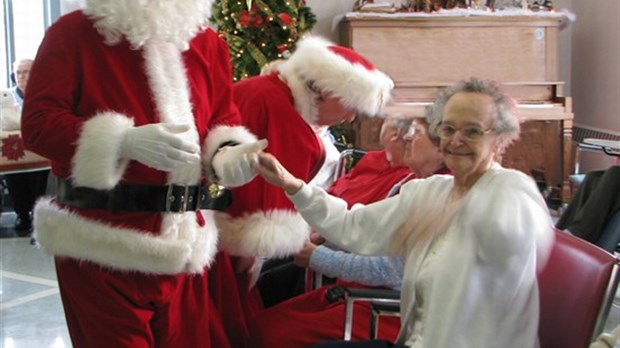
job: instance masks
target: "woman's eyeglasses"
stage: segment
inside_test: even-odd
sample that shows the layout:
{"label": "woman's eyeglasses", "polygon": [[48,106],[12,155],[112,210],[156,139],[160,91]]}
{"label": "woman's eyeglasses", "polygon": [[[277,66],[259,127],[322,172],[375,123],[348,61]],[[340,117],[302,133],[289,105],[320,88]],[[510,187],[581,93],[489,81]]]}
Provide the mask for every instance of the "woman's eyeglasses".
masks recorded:
{"label": "woman's eyeglasses", "polygon": [[457,132],[460,132],[462,138],[466,139],[464,140],[475,141],[481,139],[485,134],[491,132],[493,129],[484,129],[480,127],[476,126],[469,126],[462,128],[457,128],[449,124],[440,123],[437,127],[436,131],[439,137],[443,139],[449,139],[453,137]]}

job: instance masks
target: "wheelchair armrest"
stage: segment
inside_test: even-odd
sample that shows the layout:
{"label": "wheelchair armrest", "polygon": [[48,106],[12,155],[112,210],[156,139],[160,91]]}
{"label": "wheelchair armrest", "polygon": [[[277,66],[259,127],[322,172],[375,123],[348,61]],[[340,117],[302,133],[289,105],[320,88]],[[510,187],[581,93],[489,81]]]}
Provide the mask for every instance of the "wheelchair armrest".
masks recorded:
{"label": "wheelchair armrest", "polygon": [[383,313],[399,313],[400,311],[400,300],[398,303],[390,302],[386,302],[372,301],[371,304],[371,308],[375,311]]}
{"label": "wheelchair armrest", "polygon": [[374,300],[379,301],[394,302],[394,300],[400,300],[400,291],[388,289],[380,289],[358,288],[346,288],[348,298],[352,298],[355,300]]}
{"label": "wheelchair armrest", "polygon": [[387,289],[377,289],[355,288],[347,288],[346,292],[345,319],[344,340],[350,340],[352,332],[353,310],[354,306],[353,305],[355,301],[370,301],[374,304],[379,304],[396,306],[400,307],[400,291]]}

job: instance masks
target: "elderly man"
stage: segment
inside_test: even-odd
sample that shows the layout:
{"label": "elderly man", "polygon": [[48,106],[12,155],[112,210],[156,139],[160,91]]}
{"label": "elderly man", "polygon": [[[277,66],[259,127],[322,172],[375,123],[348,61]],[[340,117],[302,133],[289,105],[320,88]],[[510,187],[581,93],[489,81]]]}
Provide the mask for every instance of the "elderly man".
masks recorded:
{"label": "elderly man", "polygon": [[[14,228],[17,236],[29,236],[32,230],[32,212],[35,203],[38,198],[45,194],[49,170],[41,170],[32,172],[9,174],[5,175],[7,186],[16,216]],[[31,69],[33,63],[33,59],[19,59],[14,62],[13,67],[13,73],[15,85],[11,90],[15,104],[19,106],[20,111],[22,109]],[[20,119],[13,120],[15,129],[19,129]]]}

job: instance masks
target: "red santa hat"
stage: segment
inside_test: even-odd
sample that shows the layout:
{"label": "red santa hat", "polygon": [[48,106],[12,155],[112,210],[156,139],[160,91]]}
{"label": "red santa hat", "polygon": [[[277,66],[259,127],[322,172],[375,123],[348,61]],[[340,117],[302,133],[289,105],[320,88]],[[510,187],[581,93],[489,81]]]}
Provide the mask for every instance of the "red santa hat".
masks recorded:
{"label": "red santa hat", "polygon": [[345,105],[369,116],[373,116],[379,113],[389,100],[391,91],[394,85],[392,80],[386,74],[375,68],[373,64],[354,50],[334,44],[320,37],[308,37],[299,41],[296,49],[289,59],[280,64],[277,69],[286,80],[294,96],[296,108],[305,119],[311,123],[315,123],[318,111],[315,102],[317,95],[312,88],[325,92],[330,92],[340,99]]}

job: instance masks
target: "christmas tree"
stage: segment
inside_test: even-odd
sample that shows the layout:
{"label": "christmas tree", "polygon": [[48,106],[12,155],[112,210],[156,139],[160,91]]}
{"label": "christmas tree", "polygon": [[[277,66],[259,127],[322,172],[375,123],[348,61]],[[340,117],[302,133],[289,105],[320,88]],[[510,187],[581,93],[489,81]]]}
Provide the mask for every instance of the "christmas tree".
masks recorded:
{"label": "christmas tree", "polygon": [[305,0],[215,0],[211,22],[216,25],[218,33],[229,45],[234,82],[260,73],[262,67],[269,62],[279,59],[287,58],[294,49],[297,41],[303,34],[311,30],[316,21],[315,16],[305,4]]}

